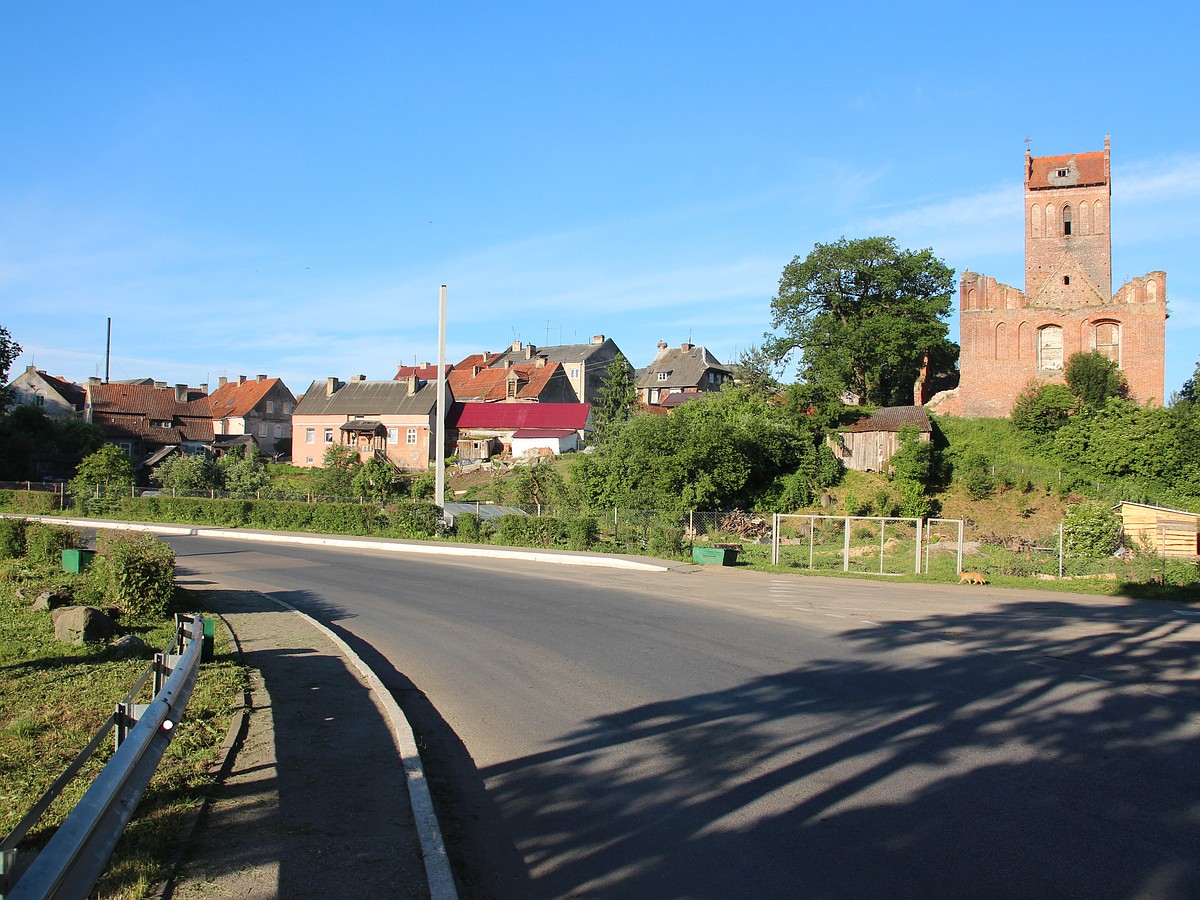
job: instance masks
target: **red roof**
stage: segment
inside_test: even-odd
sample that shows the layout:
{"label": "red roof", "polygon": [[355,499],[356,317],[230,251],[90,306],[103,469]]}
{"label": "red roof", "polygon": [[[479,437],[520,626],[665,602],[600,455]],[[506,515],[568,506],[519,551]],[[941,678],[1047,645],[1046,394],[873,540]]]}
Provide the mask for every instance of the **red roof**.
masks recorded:
{"label": "red roof", "polygon": [[516,364],[510,367],[483,368],[476,373],[475,368],[479,363],[468,365],[461,364],[449,372],[448,383],[454,396],[462,398],[480,398],[490,401],[508,400],[507,385],[510,376],[515,377],[517,383],[515,399],[538,399],[553,377],[562,370],[559,363],[527,364]]}
{"label": "red roof", "polygon": [[[401,365],[397,367],[397,372],[392,380],[399,381],[415,375],[420,381],[436,381],[438,374],[438,368],[436,364],[425,362],[418,366],[405,366]],[[447,373],[453,368],[447,363],[444,367]]]}
{"label": "red roof", "polygon": [[[1105,154],[1102,150],[1084,153],[1030,158],[1030,170],[1027,182],[1029,189],[1042,189],[1064,186],[1103,185],[1108,181],[1105,171]],[[1059,170],[1073,168],[1078,171],[1078,179],[1067,182],[1056,177]]]}
{"label": "red roof", "polygon": [[231,417],[243,417],[250,413],[275,386],[283,383],[277,378],[264,378],[245,381],[241,383],[230,381],[220,387],[208,397],[213,418],[220,419]]}
{"label": "red roof", "polygon": [[91,420],[110,437],[135,437],[157,445],[185,441],[211,442],[213,438],[212,417],[207,395],[195,389],[186,388],[186,401],[177,400],[175,388],[116,383],[89,384],[87,389],[91,406]]}
{"label": "red roof", "polygon": [[455,404],[451,413],[449,425],[460,430],[473,428],[490,429],[564,429],[574,431],[582,430],[586,426],[591,404],[549,403],[468,403]]}

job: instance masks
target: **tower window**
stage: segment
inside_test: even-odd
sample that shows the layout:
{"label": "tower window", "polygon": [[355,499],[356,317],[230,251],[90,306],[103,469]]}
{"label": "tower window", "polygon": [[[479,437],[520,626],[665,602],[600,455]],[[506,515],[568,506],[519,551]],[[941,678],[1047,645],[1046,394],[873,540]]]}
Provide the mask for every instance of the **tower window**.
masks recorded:
{"label": "tower window", "polygon": [[1069,205],[1064,205],[1063,210],[1063,232],[1064,236],[1068,236],[1072,234],[1072,226],[1071,209]]}
{"label": "tower window", "polygon": [[1063,284],[1065,285],[1069,285],[1070,283],[1070,276],[1068,275],[1064,275],[1063,278]]}

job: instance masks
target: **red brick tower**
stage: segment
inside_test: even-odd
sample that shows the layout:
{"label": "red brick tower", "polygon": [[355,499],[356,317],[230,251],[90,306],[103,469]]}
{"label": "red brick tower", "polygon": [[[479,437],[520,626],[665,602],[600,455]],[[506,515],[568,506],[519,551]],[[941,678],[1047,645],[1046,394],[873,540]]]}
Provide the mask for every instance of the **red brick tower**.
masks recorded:
{"label": "red brick tower", "polygon": [[960,387],[930,400],[930,407],[938,412],[970,416],[1007,416],[1018,393],[1030,382],[1061,381],[1064,364],[1074,353],[1098,351],[1115,360],[1124,372],[1132,398],[1145,403],[1163,403],[1164,391],[1166,275],[1159,270],[1134,279],[1112,294],[1110,216],[1110,142],[1106,136],[1104,151],[1060,156],[1034,157],[1026,150],[1024,220],[1026,256],[1025,292],[965,269],[960,279]]}

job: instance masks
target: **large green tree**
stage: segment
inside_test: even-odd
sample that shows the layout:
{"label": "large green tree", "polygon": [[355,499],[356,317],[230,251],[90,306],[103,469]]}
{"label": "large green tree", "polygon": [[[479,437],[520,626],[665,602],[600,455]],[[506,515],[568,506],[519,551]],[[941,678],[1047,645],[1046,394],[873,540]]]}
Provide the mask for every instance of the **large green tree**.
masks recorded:
{"label": "large green tree", "polygon": [[1103,407],[1108,399],[1112,397],[1126,398],[1128,394],[1127,385],[1123,374],[1115,361],[1096,351],[1074,354],[1067,360],[1064,370],[1064,378],[1073,393],[1087,406],[1097,408]]}
{"label": "large green tree", "polygon": [[71,494],[78,503],[92,496],[110,496],[115,493],[126,493],[134,483],[134,468],[127,454],[115,445],[106,444],[95,452],[84,458],[77,468],[76,477],[70,481]]}
{"label": "large green tree", "polygon": [[22,351],[21,346],[12,339],[10,334],[6,328],[0,325],[0,413],[4,412],[8,405],[10,399],[10,395],[7,389],[9,371],[13,363]]}
{"label": "large green tree", "polygon": [[837,392],[848,387],[870,403],[884,405],[911,404],[913,386],[926,353],[933,368],[949,369],[957,359],[958,347],[947,338],[954,272],[929,250],[901,250],[891,236],[848,240],[844,237],[832,244],[819,244],[803,259],[797,256],[782,271],[778,295],[771,300],[773,334],[767,334],[764,346],[772,357],[783,362],[799,352],[799,374],[806,383],[823,385]]}

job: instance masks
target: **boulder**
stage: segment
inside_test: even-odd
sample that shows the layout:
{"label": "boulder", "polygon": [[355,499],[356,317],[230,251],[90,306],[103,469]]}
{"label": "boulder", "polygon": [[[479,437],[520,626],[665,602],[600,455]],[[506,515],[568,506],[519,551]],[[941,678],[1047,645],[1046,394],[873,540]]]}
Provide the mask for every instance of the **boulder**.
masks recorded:
{"label": "boulder", "polygon": [[118,628],[117,623],[97,608],[85,606],[66,606],[52,611],[55,636],[57,640],[77,646],[82,646],[86,643],[106,641],[116,635]]}
{"label": "boulder", "polygon": [[140,637],[136,635],[131,634],[120,637],[110,645],[110,649],[120,656],[126,657],[143,655],[150,649],[148,644]]}
{"label": "boulder", "polygon": [[71,605],[73,598],[71,594],[61,590],[48,590],[41,592],[30,607],[35,611],[52,611],[58,608]]}

